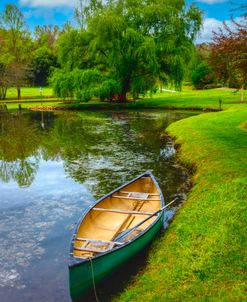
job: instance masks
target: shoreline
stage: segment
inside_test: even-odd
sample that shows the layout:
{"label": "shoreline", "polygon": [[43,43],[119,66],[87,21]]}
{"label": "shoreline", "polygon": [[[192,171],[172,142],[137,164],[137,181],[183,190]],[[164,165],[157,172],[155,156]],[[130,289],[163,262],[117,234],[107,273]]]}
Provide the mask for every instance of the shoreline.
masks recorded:
{"label": "shoreline", "polygon": [[168,128],[169,135],[176,138],[175,143],[178,147],[178,158],[183,165],[195,168],[195,172],[192,178],[193,186],[188,195],[187,201],[177,213],[163,236],[154,242],[149,253],[147,267],[134,278],[134,282],[127,287],[114,301],[167,301],[175,302],[180,301],[188,302],[195,301],[243,301],[245,296],[244,289],[244,215],[243,211],[247,196],[246,190],[247,184],[246,172],[247,166],[247,157],[246,153],[247,143],[246,129],[247,107],[236,106],[224,111],[220,112],[194,116],[171,124]]}
{"label": "shoreline", "polygon": [[185,107],[165,106],[145,106],[145,107],[141,105],[139,106],[130,106],[127,104],[123,104],[121,105],[117,104],[114,106],[104,106],[104,104],[101,105],[103,106],[97,106],[91,105],[87,106],[84,108],[81,106],[36,106],[28,108],[28,110],[33,111],[58,111],[56,110],[72,111],[76,110],[81,111],[88,111],[92,110],[96,111],[107,110],[111,111],[124,110],[146,110],[150,109],[153,110],[157,109],[170,110],[172,111],[177,110],[196,111],[209,112],[217,112],[221,110],[219,109],[214,108],[192,107]]}

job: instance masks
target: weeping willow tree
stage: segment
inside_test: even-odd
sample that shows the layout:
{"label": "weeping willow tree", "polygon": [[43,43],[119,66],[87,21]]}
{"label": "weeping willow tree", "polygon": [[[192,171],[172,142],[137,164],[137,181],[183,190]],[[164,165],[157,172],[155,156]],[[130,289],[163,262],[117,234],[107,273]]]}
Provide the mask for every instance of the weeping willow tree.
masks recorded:
{"label": "weeping willow tree", "polygon": [[[82,13],[79,32],[86,34],[90,37],[85,53],[85,44],[81,54],[81,61],[87,59],[87,66],[98,71],[101,75],[101,79],[117,83],[112,90],[116,99],[123,102],[127,100],[127,93],[130,92],[135,96],[152,88],[156,84],[158,80],[169,83],[172,83],[175,87],[180,88],[184,73],[185,68],[189,61],[194,39],[200,28],[201,20],[200,12],[192,6],[187,9],[184,0],[117,0],[101,1],[91,1],[77,12],[77,18],[80,11]],[[94,89],[88,95],[95,96],[96,93]],[[68,51],[66,57],[70,57]]]}
{"label": "weeping willow tree", "polygon": [[115,80],[105,76],[99,70],[95,69],[87,69],[83,70],[77,69],[73,69],[75,70],[65,72],[62,70],[58,70],[54,73],[51,84],[52,83],[55,94],[60,97],[64,99],[69,98],[75,98],[80,101],[85,102],[89,101],[93,96],[102,99],[106,99],[119,92],[119,84]]}

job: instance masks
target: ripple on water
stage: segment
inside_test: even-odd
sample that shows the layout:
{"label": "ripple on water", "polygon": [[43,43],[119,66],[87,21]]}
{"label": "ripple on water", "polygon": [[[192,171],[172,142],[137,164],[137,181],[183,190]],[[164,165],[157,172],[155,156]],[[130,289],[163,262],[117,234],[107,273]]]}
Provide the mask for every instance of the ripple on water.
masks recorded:
{"label": "ripple on water", "polygon": [[47,239],[56,223],[66,218],[75,216],[75,214],[81,211],[82,206],[78,201],[83,198],[83,205],[92,203],[92,200],[86,196],[82,196],[78,191],[65,196],[47,198],[47,196],[40,197],[36,197],[36,203],[33,202],[21,210],[16,211],[12,210],[11,213],[7,211],[0,221],[0,227],[2,234],[1,238],[0,261],[1,270],[0,273],[0,287],[15,287],[22,290],[25,286],[21,279],[21,275],[19,271],[30,266],[31,262],[41,258],[46,251],[46,250],[43,244]]}
{"label": "ripple on water", "polygon": [[14,288],[12,287],[17,287],[18,289],[22,289],[26,287],[25,285],[20,282],[21,277],[20,275],[15,269],[5,270],[2,268],[1,267],[0,276],[0,287],[8,286]]}

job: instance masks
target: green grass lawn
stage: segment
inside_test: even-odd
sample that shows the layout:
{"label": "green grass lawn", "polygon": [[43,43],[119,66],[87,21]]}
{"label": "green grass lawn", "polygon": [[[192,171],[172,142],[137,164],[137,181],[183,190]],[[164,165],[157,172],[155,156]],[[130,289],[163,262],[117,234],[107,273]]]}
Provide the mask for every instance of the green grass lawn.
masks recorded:
{"label": "green grass lawn", "polygon": [[222,108],[225,109],[230,107],[232,105],[226,104],[229,102],[239,102],[241,93],[240,91],[225,89],[198,90],[193,90],[186,88],[183,92],[172,93],[164,92],[161,94],[159,93],[153,96],[153,100],[154,102],[163,106],[168,105],[166,106],[171,106],[183,108],[189,108],[187,107],[203,109],[204,108],[212,108],[219,109],[219,99],[221,99],[223,103]]}
{"label": "green grass lawn", "polygon": [[40,87],[25,87],[21,89],[21,94],[22,98],[21,100],[17,100],[17,95],[16,88],[9,88],[7,92],[7,99],[2,101],[0,101],[0,105],[2,104],[6,104],[8,109],[12,110],[13,109],[18,109],[19,104],[21,104],[21,107],[25,109],[35,106],[55,106],[59,104],[59,107],[62,101],[59,98],[53,97],[53,92],[52,88],[48,87],[42,87],[42,97],[40,94],[40,90],[39,92]]}
{"label": "green grass lawn", "polygon": [[183,301],[234,302],[246,300],[245,292],[246,230],[247,173],[247,132],[245,127],[247,119],[247,105],[235,105],[223,112],[207,113],[181,120],[169,126],[168,130],[170,134],[176,138],[176,142],[180,147],[179,155],[182,162],[195,168],[193,179],[194,185],[184,205],[178,212],[167,230],[154,243],[148,258],[148,264],[144,272],[139,274],[134,281],[115,301],[165,301],[174,302]]}
{"label": "green grass lawn", "polygon": [[[22,99],[29,98],[31,98],[30,97],[39,99],[40,97],[40,87],[25,87],[21,89],[21,93]],[[14,88],[9,88],[7,91],[7,99],[13,99],[17,98],[17,92],[16,88],[12,87]],[[48,87],[42,87],[42,96],[46,97],[49,96],[53,96],[53,92],[52,88]]]}

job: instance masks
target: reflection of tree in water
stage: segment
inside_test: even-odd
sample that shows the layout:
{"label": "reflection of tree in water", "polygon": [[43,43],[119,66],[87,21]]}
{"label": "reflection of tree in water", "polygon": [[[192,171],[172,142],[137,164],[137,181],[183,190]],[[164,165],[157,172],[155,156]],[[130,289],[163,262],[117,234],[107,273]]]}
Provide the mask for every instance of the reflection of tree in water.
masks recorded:
{"label": "reflection of tree in water", "polygon": [[[161,145],[164,141],[159,137],[168,124],[168,120],[159,116],[149,114],[145,115],[136,113],[115,113],[101,114],[100,118],[92,113],[80,113],[80,120],[78,117],[69,119],[61,116],[56,122],[53,131],[49,134],[57,138],[57,143],[62,149],[61,156],[64,161],[65,170],[71,177],[81,183],[86,181],[88,186],[92,188],[97,197],[104,192],[107,192],[116,186],[135,176],[146,169],[155,169]],[[61,119],[66,118],[65,122]]]}
{"label": "reflection of tree in water", "polygon": [[17,182],[21,186],[29,186],[32,182],[38,169],[38,161],[39,155],[37,147],[39,145],[40,139],[37,130],[28,118],[19,113],[15,114],[2,113],[0,116],[0,179],[7,182],[12,179]]}
{"label": "reflection of tree in water", "polygon": [[93,190],[97,196],[112,189],[116,186],[135,176],[146,169],[161,170],[161,161],[157,158],[165,139],[162,135],[164,130],[171,121],[171,117],[167,118],[166,114],[152,113],[120,113],[112,112],[108,113],[100,112],[68,112],[40,113],[14,114],[5,114],[0,116],[1,129],[0,134],[0,178],[4,181],[14,180],[21,186],[27,186],[31,184],[38,169],[39,159],[50,160],[63,160],[66,172],[76,181],[82,183],[86,182]]}
{"label": "reflection of tree in water", "polygon": [[34,158],[34,161],[30,160],[32,159],[26,158],[28,159],[13,161],[15,162],[0,161],[0,177],[4,182],[8,182],[12,179],[17,182],[20,187],[27,187],[31,185],[35,178],[36,173],[38,169],[38,160]]}

